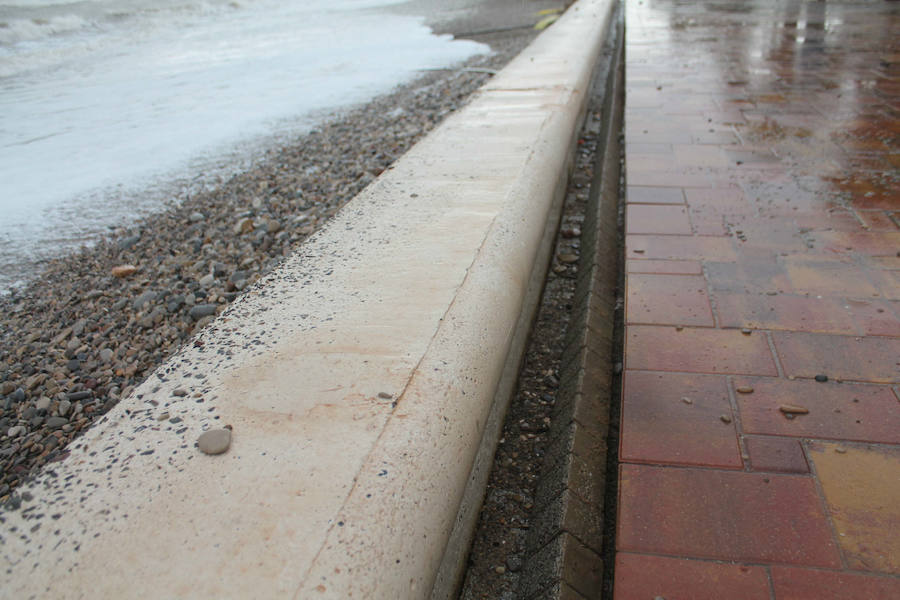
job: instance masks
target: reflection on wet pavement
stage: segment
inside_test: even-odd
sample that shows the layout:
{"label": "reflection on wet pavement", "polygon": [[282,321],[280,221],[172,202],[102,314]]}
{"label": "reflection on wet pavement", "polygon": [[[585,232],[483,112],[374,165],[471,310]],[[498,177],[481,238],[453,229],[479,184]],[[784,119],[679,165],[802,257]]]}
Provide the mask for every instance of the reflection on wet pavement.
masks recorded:
{"label": "reflection on wet pavement", "polygon": [[[615,598],[900,598],[900,510],[875,499],[900,498],[900,230],[900,2],[700,2],[645,0],[627,2],[626,76],[627,268],[626,345]],[[847,493],[841,482],[852,474],[853,493]]]}

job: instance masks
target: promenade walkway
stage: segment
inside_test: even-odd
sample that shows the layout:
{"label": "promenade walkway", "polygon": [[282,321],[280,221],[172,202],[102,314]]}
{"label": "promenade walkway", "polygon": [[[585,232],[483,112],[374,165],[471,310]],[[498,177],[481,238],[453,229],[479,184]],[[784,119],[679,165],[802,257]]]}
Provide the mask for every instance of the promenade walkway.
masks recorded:
{"label": "promenade walkway", "polygon": [[688,2],[637,0],[627,2],[626,72],[627,268],[625,375],[623,388],[615,599],[900,599],[900,176],[900,4],[893,2]]}

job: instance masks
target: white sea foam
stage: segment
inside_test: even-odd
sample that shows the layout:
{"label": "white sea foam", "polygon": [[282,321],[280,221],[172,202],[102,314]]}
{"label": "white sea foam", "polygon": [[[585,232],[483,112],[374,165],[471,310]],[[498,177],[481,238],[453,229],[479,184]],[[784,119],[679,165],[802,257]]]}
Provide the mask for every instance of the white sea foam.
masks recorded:
{"label": "white sea foam", "polygon": [[397,0],[254,0],[197,2],[189,0],[88,0],[75,3],[58,0],[0,0],[0,22],[44,22],[32,34],[26,25],[0,29],[9,41],[0,43],[0,289],[16,275],[15,271],[42,253],[55,253],[153,206],[137,206],[119,199],[138,190],[209,165],[221,165],[226,155],[280,130],[303,127],[308,115],[361,102],[414,76],[419,68],[446,66],[487,50],[483,45],[433,35],[420,19],[377,10]]}
{"label": "white sea foam", "polygon": [[62,33],[66,33],[76,31],[90,25],[90,23],[75,15],[61,15],[48,19],[14,19],[8,22],[0,22],[0,45],[11,46],[22,42],[36,40]]}

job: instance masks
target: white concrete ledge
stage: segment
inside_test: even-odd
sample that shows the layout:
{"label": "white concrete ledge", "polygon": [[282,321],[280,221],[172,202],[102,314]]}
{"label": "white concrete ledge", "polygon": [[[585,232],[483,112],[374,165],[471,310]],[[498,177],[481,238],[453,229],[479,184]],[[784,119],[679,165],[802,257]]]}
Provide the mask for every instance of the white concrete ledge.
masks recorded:
{"label": "white concrete ledge", "polygon": [[[612,0],[581,0],[474,97],[349,204],[280,269],[220,317],[194,344],[181,352],[74,444],[73,455],[21,491],[29,498],[0,525],[0,595],[5,598],[227,597],[232,598],[425,598],[432,592],[507,360],[551,207],[559,198],[593,66],[612,9]],[[194,447],[200,432],[229,423],[234,440],[227,454],[207,457]]]}

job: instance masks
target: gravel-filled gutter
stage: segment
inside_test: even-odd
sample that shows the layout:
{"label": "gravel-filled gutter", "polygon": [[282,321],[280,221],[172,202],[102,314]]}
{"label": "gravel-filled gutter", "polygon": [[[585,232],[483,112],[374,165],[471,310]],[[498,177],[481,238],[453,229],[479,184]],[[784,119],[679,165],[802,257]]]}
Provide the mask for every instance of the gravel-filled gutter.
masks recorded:
{"label": "gravel-filled gutter", "polygon": [[624,23],[618,16],[598,66],[555,244],[555,250],[514,396],[507,413],[468,560],[468,568],[460,595],[461,600],[568,599],[611,597],[611,549],[613,545],[617,430],[616,402],[621,355],[616,319],[621,316],[620,287],[621,246],[620,150],[618,142],[621,131],[621,50]]}

